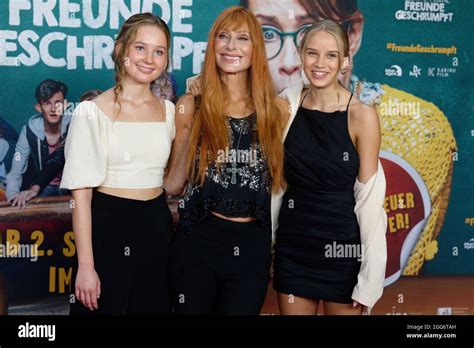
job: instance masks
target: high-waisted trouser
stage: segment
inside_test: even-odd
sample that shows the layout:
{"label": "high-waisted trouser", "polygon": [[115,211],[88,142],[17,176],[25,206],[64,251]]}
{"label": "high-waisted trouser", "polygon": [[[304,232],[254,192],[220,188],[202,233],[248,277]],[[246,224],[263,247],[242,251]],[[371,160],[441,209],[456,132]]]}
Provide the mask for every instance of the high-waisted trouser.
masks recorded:
{"label": "high-waisted trouser", "polygon": [[172,235],[172,218],[164,193],[153,199],[144,201],[122,198],[94,191],[92,202],[92,236],[94,263],[95,269],[99,277],[101,285],[101,293],[98,303],[99,309],[92,311],[88,309],[78,300],[71,305],[71,315],[84,314],[109,314],[126,315],[171,314],[171,308],[168,265],[169,251]]}
{"label": "high-waisted trouser", "polygon": [[255,222],[242,223],[225,220],[210,214],[202,223],[179,229],[172,248],[172,267],[174,313],[179,315],[192,314],[200,315],[215,314],[258,315],[264,302],[268,284],[271,260],[271,229],[262,228]]}

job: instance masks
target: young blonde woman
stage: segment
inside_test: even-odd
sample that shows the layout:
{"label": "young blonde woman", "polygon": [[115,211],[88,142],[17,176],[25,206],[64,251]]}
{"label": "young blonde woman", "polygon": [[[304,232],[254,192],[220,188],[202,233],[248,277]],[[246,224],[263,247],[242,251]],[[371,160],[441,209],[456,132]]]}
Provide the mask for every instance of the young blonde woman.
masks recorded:
{"label": "young blonde woman", "polygon": [[165,181],[168,191],[178,193],[185,181],[189,179],[179,210],[180,226],[173,248],[174,311],[178,314],[259,314],[266,294],[271,260],[271,227],[270,204],[271,192],[280,190],[284,184],[282,169],[283,159],[281,132],[288,114],[286,101],[276,99],[268,68],[262,34],[259,24],[251,12],[240,7],[233,7],[222,12],[216,20],[210,32],[202,77],[202,96],[195,101],[193,95],[185,95],[177,102],[177,141],[173,152],[169,175]]}
{"label": "young blonde woman", "polygon": [[284,194],[274,195],[272,203],[276,234],[274,269],[274,287],[278,293],[279,306],[281,314],[317,314],[320,300],[324,301],[324,314],[359,314],[372,308],[382,294],[386,260],[386,215],[383,209],[385,190],[385,177],[378,158],[381,140],[378,116],[374,108],[362,103],[339,83],[340,74],[345,73],[349,65],[349,45],[346,31],[336,22],[325,20],[316,23],[307,31],[298,48],[302,64],[302,70],[309,83],[307,88],[296,87],[285,90],[283,94],[290,102],[293,111],[284,133],[285,141],[285,176],[288,186]]}
{"label": "young blonde woman", "polygon": [[172,232],[172,220],[162,188],[163,178],[175,132],[174,119],[174,106],[171,102],[154,97],[150,89],[150,84],[166,71],[169,59],[170,35],[167,25],[159,18],[149,13],[132,15],[123,25],[116,39],[113,57],[116,71],[116,85],[93,100],[80,103],[75,110],[66,143],[66,160],[61,187],[71,189],[74,202],[73,215],[73,227],[78,257],[78,266],[75,281],[76,302],[71,305],[71,314],[170,314],[170,304],[167,273],[169,248]]}

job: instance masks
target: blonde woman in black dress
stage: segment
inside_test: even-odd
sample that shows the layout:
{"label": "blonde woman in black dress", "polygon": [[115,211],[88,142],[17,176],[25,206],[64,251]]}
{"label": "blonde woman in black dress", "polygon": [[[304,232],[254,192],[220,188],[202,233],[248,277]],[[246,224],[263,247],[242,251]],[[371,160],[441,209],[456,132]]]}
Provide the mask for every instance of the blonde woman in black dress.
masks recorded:
{"label": "blonde woman in black dress", "polygon": [[[378,173],[383,176],[383,170],[379,170],[378,159],[381,137],[378,115],[375,109],[362,103],[339,83],[339,78],[350,65],[348,37],[341,25],[327,20],[317,23],[307,32],[300,44],[299,50],[304,72],[309,82],[309,88],[287,90],[284,94],[298,110],[287,126],[285,145],[285,175],[288,185],[282,200],[276,233],[274,287],[278,293],[279,306],[281,314],[317,314],[320,300],[324,301],[324,314],[361,315],[364,306],[373,306],[373,298],[378,298],[383,275],[377,275],[375,290],[370,289],[361,277],[366,277],[366,268],[360,269],[365,245],[361,245],[361,231],[355,211],[354,185],[363,185]],[[383,212],[377,231],[380,243],[380,265],[384,268],[384,247]],[[382,177],[379,181],[382,193],[377,197],[375,206],[382,211],[385,182]],[[341,255],[338,250],[352,251]]]}

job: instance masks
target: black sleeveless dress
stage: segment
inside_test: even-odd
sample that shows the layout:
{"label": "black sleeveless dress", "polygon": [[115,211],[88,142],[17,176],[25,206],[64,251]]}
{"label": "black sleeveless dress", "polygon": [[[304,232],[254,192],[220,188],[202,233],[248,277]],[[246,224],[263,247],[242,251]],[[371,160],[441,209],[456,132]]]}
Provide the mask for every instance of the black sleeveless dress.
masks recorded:
{"label": "black sleeveless dress", "polygon": [[276,291],[301,297],[340,303],[352,303],[351,294],[357,282],[361,256],[359,226],[354,212],[355,202],[353,188],[359,169],[359,157],[350,137],[348,129],[348,105],[346,110],[329,113],[316,110],[310,110],[300,106],[285,141],[285,173],[288,187],[283,199],[279,216],[279,227],[276,233],[274,268],[274,287]]}

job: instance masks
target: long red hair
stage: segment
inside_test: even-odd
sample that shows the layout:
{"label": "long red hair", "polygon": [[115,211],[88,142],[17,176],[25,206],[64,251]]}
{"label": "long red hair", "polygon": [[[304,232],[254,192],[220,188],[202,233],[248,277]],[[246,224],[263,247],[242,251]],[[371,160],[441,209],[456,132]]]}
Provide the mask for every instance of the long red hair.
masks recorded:
{"label": "long red hair", "polygon": [[242,7],[236,6],[224,10],[215,21],[209,33],[208,43],[202,75],[202,91],[200,104],[194,118],[190,139],[190,146],[187,167],[190,181],[203,185],[207,166],[216,162],[218,150],[229,146],[229,137],[225,114],[225,107],[229,101],[228,90],[219,75],[219,69],[216,61],[215,40],[221,30],[235,30],[247,24],[253,45],[251,65],[248,71],[248,92],[257,116],[258,139],[264,156],[267,161],[272,179],[272,187],[275,192],[285,185],[283,174],[283,156],[282,131],[283,112],[275,102],[276,95],[269,70],[261,27],[252,12]]}

